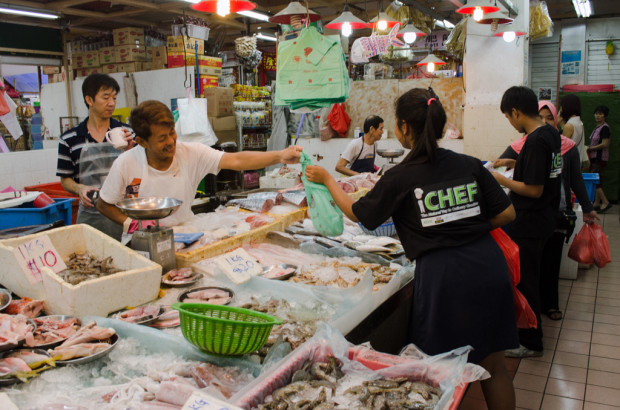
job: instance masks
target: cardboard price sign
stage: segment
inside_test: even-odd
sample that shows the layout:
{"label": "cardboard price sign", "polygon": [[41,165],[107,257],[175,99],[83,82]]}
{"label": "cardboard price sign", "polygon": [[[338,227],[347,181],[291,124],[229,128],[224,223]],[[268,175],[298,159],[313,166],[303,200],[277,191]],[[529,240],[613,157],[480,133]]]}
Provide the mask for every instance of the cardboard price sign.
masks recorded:
{"label": "cardboard price sign", "polygon": [[215,263],[236,285],[247,281],[253,276],[260,274],[263,270],[259,262],[250,255],[242,248],[238,248],[238,249],[216,258]]}
{"label": "cardboard price sign", "polygon": [[190,397],[185,403],[181,410],[242,410],[239,407],[232,405],[226,403],[220,400],[214,398],[204,392],[196,391]]}
{"label": "cardboard price sign", "polygon": [[51,242],[50,238],[46,235],[41,236],[22,244],[13,250],[14,255],[30,283],[35,284],[41,281],[41,269],[46,267],[51,269],[55,274],[66,269],[66,265],[56,249]]}

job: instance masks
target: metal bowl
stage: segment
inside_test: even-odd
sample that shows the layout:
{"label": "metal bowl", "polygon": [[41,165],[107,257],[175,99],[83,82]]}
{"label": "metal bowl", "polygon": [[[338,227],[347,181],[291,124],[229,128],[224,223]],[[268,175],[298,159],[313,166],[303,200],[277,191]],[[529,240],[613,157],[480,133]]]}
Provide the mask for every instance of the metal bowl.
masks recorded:
{"label": "metal bowl", "polygon": [[[261,276],[265,277],[266,279],[279,280],[285,280],[295,275],[298,271],[298,266],[290,264],[281,264],[277,265],[272,265],[265,267]],[[280,269],[287,269],[289,268],[295,269],[292,272],[278,276],[274,277],[270,277],[266,276],[271,270]]]}
{"label": "metal bowl", "polygon": [[[48,357],[52,357],[46,351],[39,348],[19,348],[21,349],[16,349],[0,353],[0,358],[3,358],[13,352],[23,350],[43,355]],[[18,383],[23,382],[16,377],[12,377],[10,378],[0,378],[0,387],[9,386]]]}
{"label": "metal bowl", "polygon": [[108,354],[116,345],[119,339],[119,335],[115,334],[110,337],[110,347],[100,352],[90,356],[72,359],[61,361],[63,360],[57,360],[55,363],[58,365],[81,364],[91,362],[100,358]]}
{"label": "metal bowl", "polygon": [[145,198],[133,198],[125,199],[117,203],[116,205],[123,214],[133,219],[140,220],[149,220],[165,218],[173,213],[182,205],[182,201],[174,198],[162,197],[147,197]]}
{"label": "metal bowl", "polygon": [[164,307],[159,305],[159,309],[156,315],[147,319],[140,321],[136,322],[132,322],[121,319],[121,315],[126,312],[134,309],[130,309],[124,310],[114,315],[113,318],[117,319],[126,323],[129,323],[139,325],[147,325],[156,321],[159,317],[164,311]]}
{"label": "metal bowl", "polygon": [[[52,319],[56,319],[59,321],[63,321],[67,319],[71,319],[73,318],[77,319],[77,323],[81,328],[81,320],[75,316],[65,315],[50,315],[46,316],[42,316],[35,319],[43,319],[47,318]],[[34,348],[45,349],[53,348],[59,345],[64,342],[68,338],[64,338],[54,342],[34,346]]]}
{"label": "metal bowl", "polygon": [[[229,301],[223,305],[228,305],[232,300],[234,296],[234,292],[230,289],[222,287],[206,286],[208,287],[201,287],[190,289],[186,291],[181,293],[178,297],[178,301],[182,303],[184,303],[183,301],[187,296],[190,293],[203,290],[212,289],[222,290],[228,292],[230,297]],[[207,303],[206,301],[203,303]]]}
{"label": "metal bowl", "polygon": [[[17,341],[17,343],[7,343],[0,345],[0,352],[14,349],[22,345],[25,340],[25,337]],[[32,333],[36,332],[37,327],[36,323],[31,319],[27,319],[28,324],[32,327]]]}
{"label": "metal bowl", "polygon": [[3,288],[0,288],[0,311],[1,311],[8,307],[9,304],[11,303],[12,299],[11,293],[7,290]]}
{"label": "metal bowl", "polygon": [[377,149],[377,154],[382,157],[387,158],[394,158],[399,157],[405,153],[404,149]]}
{"label": "metal bowl", "polygon": [[202,273],[193,272],[192,276],[179,281],[171,281],[169,278],[169,272],[162,276],[162,284],[171,287],[185,287],[193,285],[203,277]]}

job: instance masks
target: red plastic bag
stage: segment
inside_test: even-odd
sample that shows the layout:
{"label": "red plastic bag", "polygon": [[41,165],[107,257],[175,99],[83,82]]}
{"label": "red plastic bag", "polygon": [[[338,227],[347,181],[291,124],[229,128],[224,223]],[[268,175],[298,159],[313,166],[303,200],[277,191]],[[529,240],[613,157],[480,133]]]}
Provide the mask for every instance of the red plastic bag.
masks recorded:
{"label": "red plastic bag", "polygon": [[351,121],[344,109],[344,104],[334,104],[330,112],[327,117],[327,120],[331,126],[331,127],[338,135],[342,137],[346,136]]}
{"label": "red plastic bag", "polygon": [[594,261],[598,268],[603,268],[607,263],[611,262],[610,248],[608,238],[604,233],[600,225],[594,223],[586,226],[589,226],[592,232],[592,236],[593,240],[592,245],[592,249],[594,257]]}
{"label": "red plastic bag", "polygon": [[594,254],[592,245],[594,241],[593,232],[590,226],[595,224],[585,224],[573,240],[568,253],[568,257],[580,263],[586,264],[590,264],[594,263]]}
{"label": "red plastic bag", "polygon": [[536,316],[530,306],[525,297],[516,287],[520,281],[520,264],[519,249],[516,243],[500,228],[496,228],[490,232],[493,237],[504,254],[507,264],[513,286],[513,295],[515,306],[515,310],[517,322],[517,327],[525,329],[530,328],[537,328]]}
{"label": "red plastic bag", "polygon": [[[5,92],[3,88],[0,88],[0,116],[4,115],[10,112],[11,111],[5,99]],[[0,87],[2,87],[1,84]]]}

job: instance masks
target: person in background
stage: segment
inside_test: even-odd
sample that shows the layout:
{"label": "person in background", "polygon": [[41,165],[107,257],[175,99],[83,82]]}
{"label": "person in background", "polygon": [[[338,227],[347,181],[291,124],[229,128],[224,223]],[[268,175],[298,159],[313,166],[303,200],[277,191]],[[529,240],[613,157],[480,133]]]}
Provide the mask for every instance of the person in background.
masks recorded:
{"label": "person in background", "polygon": [[219,151],[199,143],[178,143],[173,114],[165,104],[154,100],[149,100],[140,104],[131,111],[130,123],[135,131],[138,146],[120,155],[113,165],[101,190],[97,206],[100,212],[122,228],[125,233],[129,230],[132,220],[124,215],[114,204],[128,197],[171,197],[181,200],[182,204],[176,212],[160,221],[163,226],[174,226],[184,222],[193,216],[191,208],[199,182],[208,174],[217,174],[220,169],[245,170],[259,169],[279,163],[298,163],[302,147],[294,146],[278,151],[259,152],[249,151],[230,153]]}
{"label": "person in background", "polygon": [[599,173],[599,183],[596,187],[594,204],[596,209],[602,213],[606,212],[612,205],[607,198],[603,190],[602,186],[604,174],[609,157],[610,138],[611,134],[609,125],[605,122],[609,112],[609,107],[602,105],[595,107],[594,115],[596,126],[590,137],[590,144],[587,149],[587,152],[590,160],[590,164],[589,172],[595,173]]}
{"label": "person in background", "polygon": [[[563,314],[559,309],[558,284],[563,245],[572,234],[574,227],[574,213],[571,206],[571,190],[575,192],[583,211],[583,217],[584,223],[593,223],[598,217],[588,197],[587,191],[581,172],[581,162],[576,144],[571,140],[562,135],[561,140],[562,170],[562,180],[560,204],[556,220],[556,229],[544,246],[540,269],[540,291],[541,309],[551,320],[562,320]],[[510,169],[514,167],[517,158],[527,138],[527,134],[509,146],[499,159],[494,162],[494,166],[505,166]],[[548,101],[539,101],[539,114],[542,120],[547,124],[557,128],[557,111],[554,105]]]}
{"label": "person in background", "polygon": [[568,94],[563,97],[560,102],[559,124],[562,128],[561,134],[574,141],[577,146],[579,152],[582,165],[584,169],[588,167],[588,158],[585,146],[585,133],[583,124],[580,117],[581,113],[581,104],[579,98],[573,94]]}
{"label": "person in background", "polygon": [[377,142],[382,137],[384,126],[384,120],[378,116],[374,115],[366,118],[363,129],[364,133],[363,138],[354,138],[348,145],[336,164],[335,170],[345,175],[351,176],[366,172],[376,172],[375,161]]}
{"label": "person in background", "polygon": [[360,221],[367,229],[375,229],[391,216],[408,258],[416,261],[413,306],[408,332],[410,340],[426,353],[434,355],[467,345],[474,347],[467,358],[488,370],[492,378],[480,382],[489,409],[515,409],[515,395],[511,377],[505,368],[504,350],[518,345],[515,311],[510,278],[504,254],[489,232],[512,221],[516,214],[507,196],[479,159],[437,147],[446,122],[446,114],[438,98],[431,89],[412,89],[399,97],[395,104],[396,119],[395,134],[403,147],[411,150],[404,160],[387,171],[368,194],[355,202],[344,192],[326,170],[318,166],[305,167],[308,180],[325,185],[344,214],[353,221]]}
{"label": "person in background", "polygon": [[122,230],[99,213],[96,209],[93,202],[93,194],[99,190],[114,161],[121,153],[105,140],[106,132],[114,128],[121,127],[125,129],[125,138],[128,143],[126,150],[134,146],[133,132],[129,126],[114,119],[112,115],[116,107],[116,99],[120,88],[116,80],[106,74],[93,74],[85,78],[82,87],[82,92],[85,104],[88,108],[88,117],[77,126],[64,133],[60,138],[58,149],[57,175],[60,179],[62,185],[65,190],[79,196],[79,208],[77,222],[87,224],[118,240],[121,238]]}
{"label": "person in background", "polygon": [[500,108],[510,123],[517,131],[528,135],[515,162],[513,180],[493,171],[493,176],[501,185],[510,189],[510,198],[516,211],[516,219],[505,227],[506,232],[519,247],[520,258],[521,278],[518,288],[527,300],[537,319],[537,327],[532,329],[519,329],[520,344],[519,348],[506,351],[506,356],[522,358],[527,357],[542,356],[543,350],[542,329],[540,315],[540,265],[544,246],[555,229],[557,211],[559,207],[562,163],[560,150],[561,144],[560,134],[555,128],[544,123],[539,116],[537,97],[530,88],[519,86],[515,86],[508,89],[502,97]]}

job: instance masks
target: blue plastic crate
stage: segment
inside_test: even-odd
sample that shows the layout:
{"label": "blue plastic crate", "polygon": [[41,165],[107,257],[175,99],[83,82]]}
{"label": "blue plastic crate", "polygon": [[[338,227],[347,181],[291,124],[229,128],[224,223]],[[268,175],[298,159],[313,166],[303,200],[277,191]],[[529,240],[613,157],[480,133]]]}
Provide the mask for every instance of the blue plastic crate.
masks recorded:
{"label": "blue plastic crate", "polygon": [[588,195],[589,198],[591,202],[595,200],[595,194],[596,186],[600,181],[599,174],[597,173],[584,173],[582,174]]}
{"label": "blue plastic crate", "polygon": [[5,229],[24,226],[48,224],[63,219],[66,225],[71,225],[72,207],[73,198],[56,198],[54,203],[42,208],[38,208],[34,207],[32,202],[25,203],[19,207],[0,209],[0,230]]}

